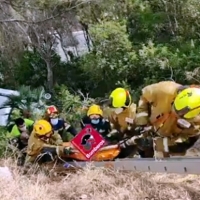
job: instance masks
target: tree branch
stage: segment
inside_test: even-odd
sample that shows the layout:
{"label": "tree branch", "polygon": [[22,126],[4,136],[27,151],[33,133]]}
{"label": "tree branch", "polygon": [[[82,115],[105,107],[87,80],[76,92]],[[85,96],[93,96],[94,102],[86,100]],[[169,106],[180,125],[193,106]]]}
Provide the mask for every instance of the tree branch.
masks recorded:
{"label": "tree branch", "polygon": [[88,1],[84,1],[76,5],[69,8],[58,14],[54,16],[52,16],[48,18],[42,20],[36,21],[31,21],[16,19],[2,19],[1,18],[0,23],[7,23],[18,22],[30,24],[34,24],[43,23],[50,20],[54,19],[60,16],[66,12],[66,11],[70,11],[79,6],[83,4],[84,4],[94,1],[92,0],[86,0]]}

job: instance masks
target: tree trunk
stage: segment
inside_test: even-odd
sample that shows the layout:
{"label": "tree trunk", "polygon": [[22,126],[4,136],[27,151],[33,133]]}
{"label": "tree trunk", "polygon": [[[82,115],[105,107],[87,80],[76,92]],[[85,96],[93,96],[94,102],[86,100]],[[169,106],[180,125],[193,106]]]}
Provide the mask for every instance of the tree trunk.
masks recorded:
{"label": "tree trunk", "polygon": [[53,92],[53,85],[54,87],[53,78],[53,72],[52,67],[49,61],[46,61],[47,71],[47,89],[48,87],[49,92]]}

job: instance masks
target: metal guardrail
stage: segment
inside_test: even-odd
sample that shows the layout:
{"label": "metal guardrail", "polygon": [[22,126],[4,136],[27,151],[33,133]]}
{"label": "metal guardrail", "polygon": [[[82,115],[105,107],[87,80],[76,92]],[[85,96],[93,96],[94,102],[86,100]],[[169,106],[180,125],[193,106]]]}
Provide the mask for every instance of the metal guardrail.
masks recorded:
{"label": "metal guardrail", "polygon": [[114,161],[91,162],[85,162],[79,161],[81,162],[73,161],[75,162],[70,162],[68,163],[74,167],[82,168],[85,167],[89,164],[90,164],[96,167],[101,167],[110,168],[115,170],[130,171],[150,172],[163,173],[167,173],[188,174],[200,174],[200,158],[185,158],[181,157],[183,158],[171,158],[165,159],[161,161],[155,161],[155,159],[149,158],[144,158],[140,159],[136,158],[118,159]]}

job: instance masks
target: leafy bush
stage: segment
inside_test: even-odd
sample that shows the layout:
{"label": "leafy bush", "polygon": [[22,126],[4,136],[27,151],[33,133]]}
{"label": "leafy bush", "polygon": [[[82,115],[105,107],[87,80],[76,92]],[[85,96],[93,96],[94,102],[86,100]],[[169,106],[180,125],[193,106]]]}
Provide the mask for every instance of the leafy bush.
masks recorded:
{"label": "leafy bush", "polygon": [[7,144],[6,135],[7,129],[6,131],[5,127],[0,127],[0,156],[4,156],[7,151]]}
{"label": "leafy bush", "polygon": [[7,108],[11,108],[10,112],[8,115],[8,124],[15,118],[21,116],[28,118],[36,119],[42,115],[43,115],[44,112],[46,107],[46,101],[44,96],[45,92],[44,88],[43,87],[37,88],[34,89],[29,86],[21,86],[18,90],[19,93],[17,94],[13,94],[9,95],[1,94],[0,95],[8,98],[8,100],[4,103],[1,105],[0,109]]}
{"label": "leafy bush", "polygon": [[[88,97],[84,97],[82,93],[80,91],[75,94],[71,94],[65,85],[61,85],[58,90],[57,93],[57,99],[59,99],[61,105],[60,107],[61,115],[65,118],[71,123],[77,125],[75,126],[79,125],[79,122],[81,119],[86,113],[88,106],[96,100],[93,99]],[[81,95],[83,96],[80,96]]]}

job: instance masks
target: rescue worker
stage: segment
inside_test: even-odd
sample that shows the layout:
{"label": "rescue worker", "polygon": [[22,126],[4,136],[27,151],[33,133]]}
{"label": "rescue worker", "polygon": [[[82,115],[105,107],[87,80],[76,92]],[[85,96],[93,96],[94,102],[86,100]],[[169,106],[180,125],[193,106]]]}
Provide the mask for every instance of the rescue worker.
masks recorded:
{"label": "rescue worker", "polygon": [[58,131],[63,141],[66,142],[69,140],[69,134],[67,132],[71,133],[72,136],[75,136],[77,133],[76,129],[71,125],[63,119],[61,118],[59,118],[59,112],[57,108],[53,105],[47,108],[45,115],[45,119],[49,121],[52,126],[54,130],[54,131]]}
{"label": "rescue worker", "polygon": [[142,94],[140,98],[137,110],[136,121],[137,126],[142,130],[147,126],[151,125],[151,130],[155,133],[154,138],[154,154],[155,158],[159,158],[168,157],[175,151],[180,148],[180,153],[184,154],[188,147],[184,148],[184,145],[178,143],[182,142],[187,141],[189,137],[195,137],[199,134],[200,120],[199,116],[200,108],[200,88],[187,86],[183,86],[175,82],[171,81],[164,81],[147,86],[142,89]]}
{"label": "rescue worker", "polygon": [[112,109],[112,111],[109,116],[109,120],[112,124],[112,127],[118,131],[121,135],[123,138],[123,134],[128,132],[134,127],[134,123],[136,112],[136,104],[133,103],[132,100],[131,96],[128,90],[127,90],[123,88],[116,88],[116,89],[112,91],[109,97],[110,104],[109,105]]}
{"label": "rescue worker", "polygon": [[62,146],[63,141],[62,140],[59,134],[53,131],[53,129],[51,125],[48,121],[44,120],[40,120],[35,122],[31,135],[28,142],[27,152],[26,165],[36,162],[39,164],[42,164],[46,162],[51,162],[55,160],[56,156],[69,155],[71,152],[71,148]]}
{"label": "rescue worker", "polygon": [[[112,109],[112,111],[109,116],[108,118],[111,123],[113,131],[113,134],[116,134],[120,137],[117,139],[122,140],[123,138],[130,137],[136,134],[135,130],[136,126],[135,125],[136,109],[136,105],[132,100],[131,96],[128,90],[119,87],[112,91],[109,97],[109,105]],[[142,157],[152,157],[153,155],[153,151],[151,146],[151,150],[149,150],[149,145],[150,145],[148,140],[145,141],[143,138],[142,142],[140,138],[140,147],[140,149],[137,149],[137,145],[133,143],[131,148],[129,148],[131,153],[135,147],[135,151],[137,150]],[[128,152],[128,147],[127,148],[126,142],[120,142],[120,146],[127,149]],[[146,152],[146,146],[148,150]],[[124,154],[127,154],[127,152],[124,152]]]}
{"label": "rescue worker", "polygon": [[9,143],[11,146],[11,148],[17,148],[18,152],[18,159],[17,164],[18,166],[22,166],[24,164],[26,155],[25,150],[27,146],[29,137],[33,129],[33,127],[34,121],[29,119],[24,119],[20,117],[15,120],[13,126],[8,128],[11,128],[10,132],[7,133],[7,138],[9,139]]}
{"label": "rescue worker", "polygon": [[81,127],[82,129],[87,125],[89,124],[90,125],[97,131],[107,140],[108,140],[108,138],[107,136],[109,132],[110,134],[111,128],[109,121],[103,118],[103,111],[100,107],[99,105],[94,104],[90,106],[87,112],[87,115],[82,118],[81,123]]}

